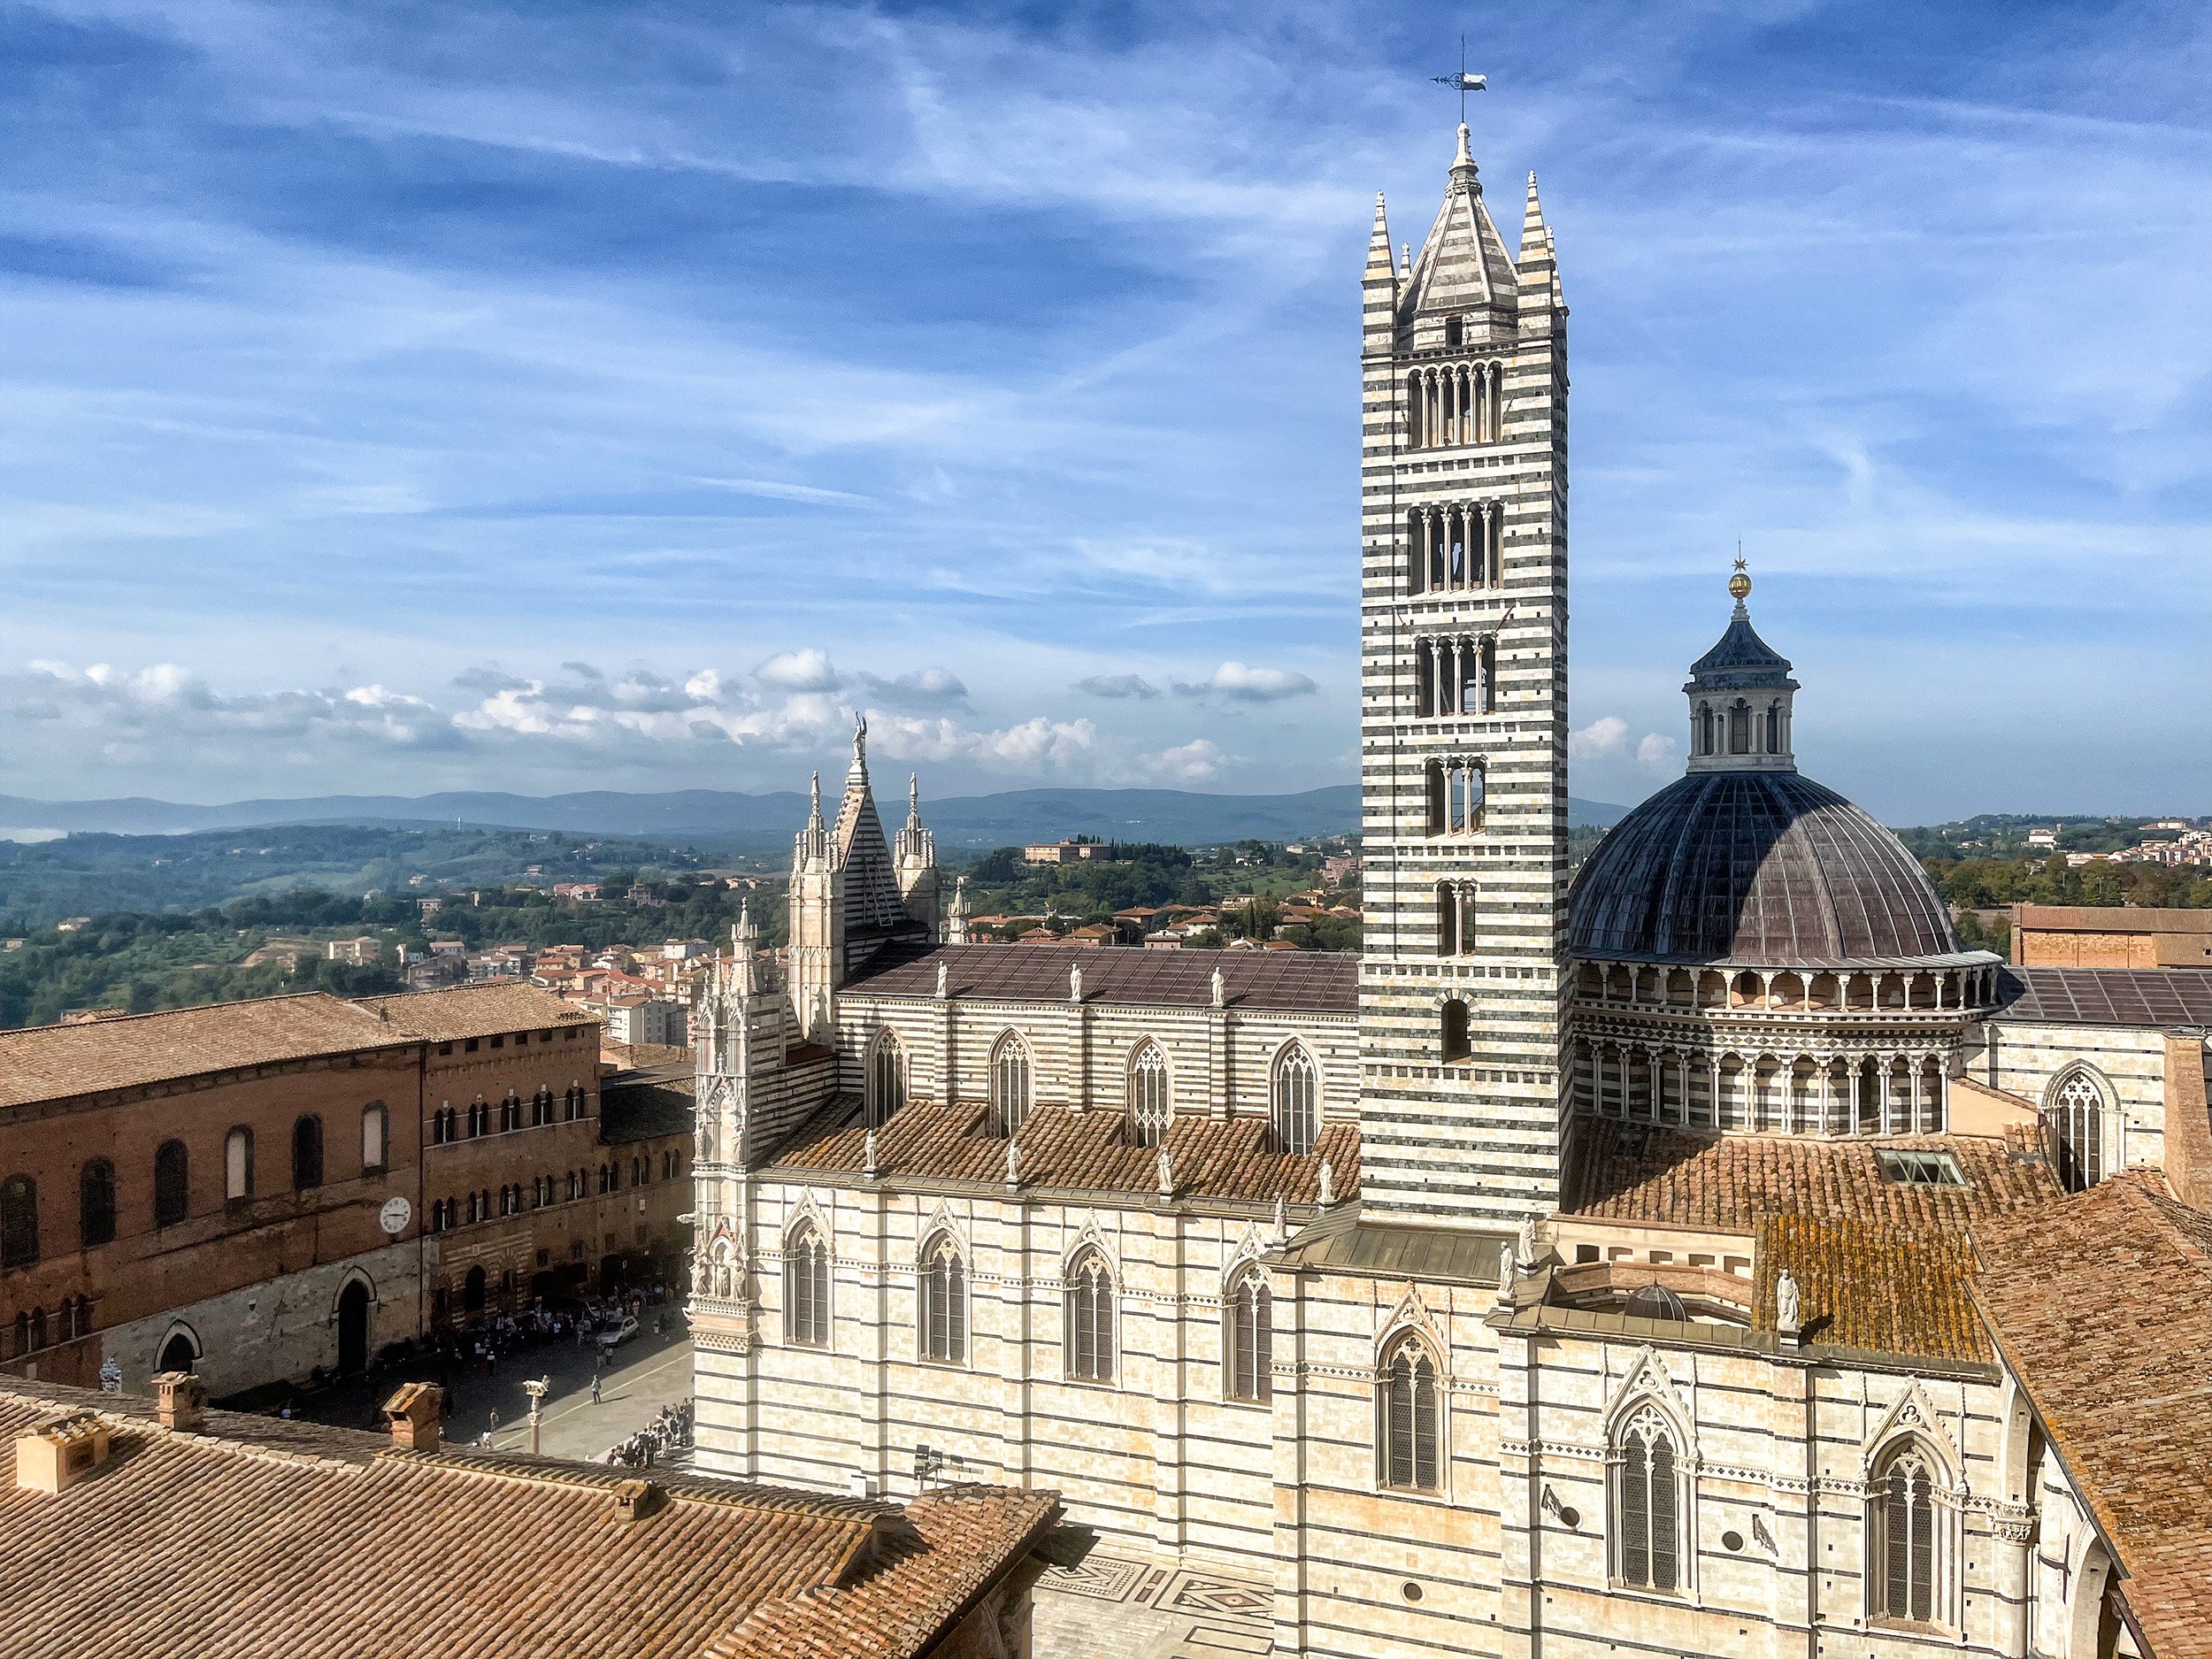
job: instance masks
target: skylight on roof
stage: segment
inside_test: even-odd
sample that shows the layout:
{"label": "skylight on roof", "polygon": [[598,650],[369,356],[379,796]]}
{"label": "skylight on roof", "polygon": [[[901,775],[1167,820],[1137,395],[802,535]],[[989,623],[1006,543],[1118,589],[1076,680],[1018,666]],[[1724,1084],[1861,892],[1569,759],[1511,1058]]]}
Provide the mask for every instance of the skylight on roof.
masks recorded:
{"label": "skylight on roof", "polygon": [[1893,1182],[1902,1185],[1932,1187],[1966,1187],[1967,1182],[1955,1157],[1950,1153],[1882,1148],[1878,1150],[1878,1159],[1886,1176]]}

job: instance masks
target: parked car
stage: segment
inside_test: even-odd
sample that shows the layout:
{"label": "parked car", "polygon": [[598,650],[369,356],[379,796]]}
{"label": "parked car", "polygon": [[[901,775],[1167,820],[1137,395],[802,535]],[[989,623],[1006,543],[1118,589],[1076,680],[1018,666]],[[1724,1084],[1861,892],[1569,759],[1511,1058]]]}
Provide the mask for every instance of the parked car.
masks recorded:
{"label": "parked car", "polygon": [[640,1321],[634,1317],[625,1316],[616,1324],[600,1332],[595,1340],[601,1350],[611,1350],[635,1337],[641,1330]]}

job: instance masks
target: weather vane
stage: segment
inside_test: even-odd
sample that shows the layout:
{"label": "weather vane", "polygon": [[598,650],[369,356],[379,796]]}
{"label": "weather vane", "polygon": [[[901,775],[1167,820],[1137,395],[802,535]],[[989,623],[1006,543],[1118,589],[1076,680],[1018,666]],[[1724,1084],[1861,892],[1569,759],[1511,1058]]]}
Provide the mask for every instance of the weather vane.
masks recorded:
{"label": "weather vane", "polygon": [[1465,96],[1471,91],[1478,92],[1486,89],[1486,78],[1483,74],[1470,74],[1465,68],[1465,45],[1463,32],[1460,42],[1460,69],[1456,74],[1432,77],[1433,82],[1455,88],[1460,95],[1460,124],[1465,125],[1466,117]]}

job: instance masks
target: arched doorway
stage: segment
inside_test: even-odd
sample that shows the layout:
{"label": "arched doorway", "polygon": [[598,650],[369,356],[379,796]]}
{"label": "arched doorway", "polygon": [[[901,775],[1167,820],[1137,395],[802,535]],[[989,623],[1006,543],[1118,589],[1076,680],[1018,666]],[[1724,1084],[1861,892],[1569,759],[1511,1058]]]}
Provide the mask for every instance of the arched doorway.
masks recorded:
{"label": "arched doorway", "polygon": [[348,1377],[366,1370],[369,1349],[369,1317],[371,1298],[368,1286],[359,1279],[349,1281],[340,1293],[337,1308],[337,1371]]}
{"label": "arched doorway", "polygon": [[483,1311],[486,1300],[486,1274],[481,1265],[470,1269],[465,1279],[463,1291],[463,1307],[465,1314],[477,1314]]}
{"label": "arched doorway", "polygon": [[188,1334],[180,1331],[170,1336],[162,1348],[157,1369],[164,1372],[173,1371],[190,1372],[196,1367],[199,1355],[196,1347]]}

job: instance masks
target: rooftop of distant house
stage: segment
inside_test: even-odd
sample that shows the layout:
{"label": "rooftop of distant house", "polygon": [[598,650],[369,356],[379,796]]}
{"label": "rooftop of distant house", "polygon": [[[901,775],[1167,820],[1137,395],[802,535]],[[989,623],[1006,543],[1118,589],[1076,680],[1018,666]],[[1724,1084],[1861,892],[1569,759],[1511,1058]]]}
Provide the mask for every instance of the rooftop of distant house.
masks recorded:
{"label": "rooftop of distant house", "polygon": [[[928,1651],[1024,1565],[1058,1516],[1055,1494],[951,1486],[901,1505],[676,1475],[654,1475],[502,1454],[412,1449],[392,1436],[198,1409],[165,1420],[152,1401],[0,1380],[0,1431],[14,1440],[16,1475],[0,1494],[0,1594],[39,1616],[15,1621],[7,1648],[23,1659],[335,1654],[465,1654],[479,1659],[554,1654],[645,1659],[899,1659]],[[72,1450],[85,1466],[58,1480],[39,1472],[67,1466]]]}

